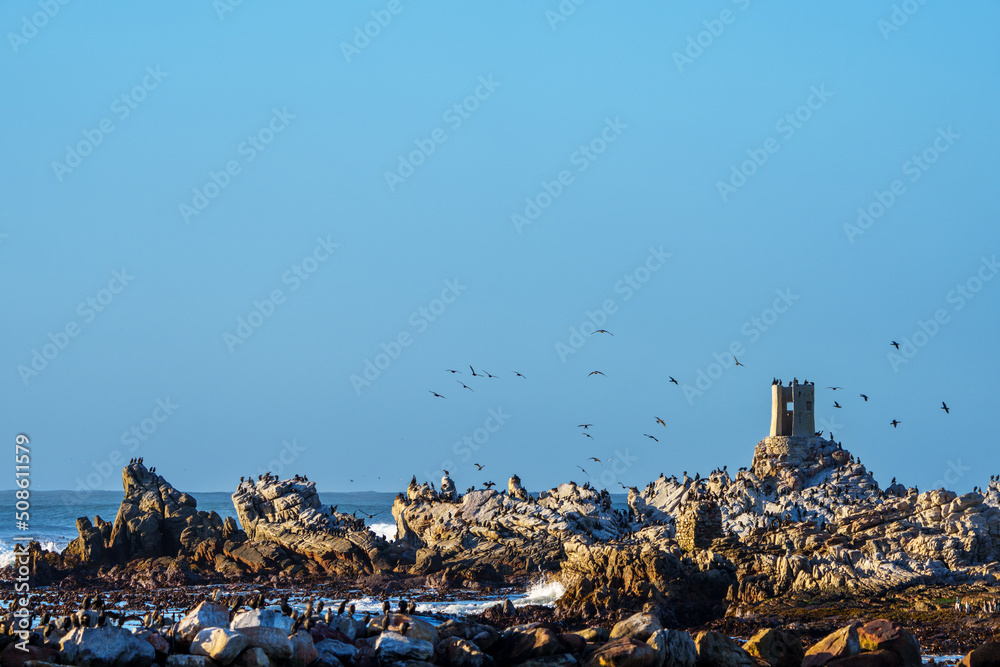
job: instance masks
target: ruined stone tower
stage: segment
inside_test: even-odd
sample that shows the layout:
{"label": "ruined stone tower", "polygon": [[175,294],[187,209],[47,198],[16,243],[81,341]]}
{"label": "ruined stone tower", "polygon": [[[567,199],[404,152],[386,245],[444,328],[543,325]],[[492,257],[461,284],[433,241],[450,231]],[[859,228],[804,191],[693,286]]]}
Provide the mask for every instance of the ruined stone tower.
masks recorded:
{"label": "ruined stone tower", "polygon": [[814,384],[810,383],[800,384],[795,380],[786,386],[778,382],[772,384],[772,410],[770,432],[770,436],[799,436],[807,437],[815,435],[814,404]]}

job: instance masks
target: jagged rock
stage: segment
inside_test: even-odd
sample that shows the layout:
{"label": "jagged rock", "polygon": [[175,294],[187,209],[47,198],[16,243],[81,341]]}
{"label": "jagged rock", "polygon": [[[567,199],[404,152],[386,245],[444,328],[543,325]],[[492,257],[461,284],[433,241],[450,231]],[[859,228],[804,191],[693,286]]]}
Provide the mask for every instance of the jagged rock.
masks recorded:
{"label": "jagged rock", "polygon": [[213,627],[200,630],[191,641],[190,654],[209,657],[223,665],[227,665],[233,662],[249,645],[246,639],[235,631],[219,627]]}
{"label": "jagged rock", "polygon": [[765,661],[772,667],[800,667],[805,656],[805,652],[800,634],[778,629],[770,628],[762,630],[749,639],[742,647],[750,654]]}
{"label": "jagged rock", "polygon": [[74,628],[62,638],[59,644],[62,659],[69,663],[82,667],[148,667],[155,659],[155,651],[149,643],[136,637],[126,630],[114,626],[107,625],[100,627]]}
{"label": "jagged rock", "polygon": [[102,563],[106,558],[105,538],[101,530],[95,528],[89,519],[85,517],[77,518],[76,525],[79,535],[69,543],[63,553],[63,558],[70,557],[84,563]]}
{"label": "jagged rock", "polygon": [[440,500],[447,502],[452,502],[457,498],[457,493],[455,485],[449,475],[445,474],[441,481]]}
{"label": "jagged rock", "polygon": [[508,495],[518,500],[524,501],[528,501],[528,494],[521,484],[520,478],[515,474],[508,481]]}
{"label": "jagged rock", "polygon": [[697,648],[697,664],[714,667],[757,667],[754,658],[734,641],[724,634],[713,631],[704,631],[697,634],[694,638],[694,642]]}
{"label": "jagged rock", "polygon": [[645,643],[631,638],[625,637],[620,639],[609,641],[589,655],[582,664],[586,667],[653,667],[657,657],[657,653],[652,647]]}
{"label": "jagged rock", "polygon": [[829,663],[833,660],[857,655],[861,650],[857,625],[850,625],[835,631],[808,649],[801,667],[820,667]]}
{"label": "jagged rock", "polygon": [[886,619],[879,619],[867,623],[858,629],[859,644],[864,651],[877,651],[884,650],[898,655],[902,667],[920,667],[923,663],[921,658],[919,644],[913,635],[904,629],[898,624]]}
{"label": "jagged rock", "polygon": [[655,634],[647,641],[655,650],[659,650],[660,645],[664,645],[662,667],[693,667],[697,659],[697,646],[689,633],[681,630],[672,630],[665,629]]}
{"label": "jagged rock", "polygon": [[[325,571],[357,575],[391,568],[391,563],[386,560],[384,553],[388,553],[388,543],[367,529],[362,520],[321,505],[314,482],[294,479],[280,481],[267,478],[259,481],[249,480],[242,482],[232,496],[235,509],[246,535],[255,543],[271,543],[317,564]],[[239,548],[228,555],[240,561]]]}
{"label": "jagged rock", "polygon": [[380,664],[387,665],[402,661],[426,661],[431,659],[434,654],[434,646],[431,642],[406,636],[392,630],[388,630],[381,633],[375,645],[375,654]]}

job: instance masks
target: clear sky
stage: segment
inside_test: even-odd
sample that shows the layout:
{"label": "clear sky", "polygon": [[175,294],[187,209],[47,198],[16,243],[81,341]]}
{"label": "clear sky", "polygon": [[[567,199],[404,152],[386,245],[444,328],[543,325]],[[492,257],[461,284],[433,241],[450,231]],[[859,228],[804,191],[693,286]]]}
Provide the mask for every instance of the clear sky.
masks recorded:
{"label": "clear sky", "polygon": [[1000,472],[995,424],[1000,236],[996,225],[1000,6],[985,2],[707,3],[557,3],[297,2],[95,3],[21,0],[3,3],[0,259],[4,322],[0,336],[0,392],[5,438],[31,437],[33,485],[38,489],[120,488],[120,463],[139,455],[181,490],[233,490],[242,474],[306,474],[324,490],[400,490],[413,474],[437,482],[448,467],[460,489],[517,473],[531,490],[590,478],[598,486],[641,485],[658,475],[749,465],[755,443],[768,434],[771,378],[816,381],[819,424],[874,471],[878,480],[968,490]]}

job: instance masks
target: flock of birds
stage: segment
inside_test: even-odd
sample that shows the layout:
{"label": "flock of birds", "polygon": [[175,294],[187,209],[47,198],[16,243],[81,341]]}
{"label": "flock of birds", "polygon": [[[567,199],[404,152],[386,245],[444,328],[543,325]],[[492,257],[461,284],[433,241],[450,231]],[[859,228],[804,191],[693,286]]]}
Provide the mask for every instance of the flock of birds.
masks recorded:
{"label": "flock of birds", "polygon": [[[494,379],[498,377],[482,369],[477,373],[471,364],[469,368],[472,377],[481,377],[489,379]],[[589,432],[592,423],[578,424],[581,435],[594,441],[593,435]],[[601,335],[615,336],[612,332],[605,329],[598,329],[589,335]],[[667,422],[659,416],[655,416],[655,423],[667,429]],[[464,389],[474,393],[474,389],[461,380],[455,380]],[[605,373],[599,370],[594,370],[586,375],[590,377],[597,375],[607,377]],[[894,428],[898,428],[902,421],[894,418],[888,423]],[[746,367],[736,356],[732,355],[735,367]],[[644,437],[659,443],[660,439],[649,433],[643,433]],[[950,415],[950,409],[946,402],[942,401],[940,408]],[[667,375],[669,382],[680,387],[680,383],[672,376]],[[445,396],[433,390],[427,390],[435,397],[444,399]],[[832,408],[840,409],[844,407],[838,400],[834,400]],[[860,392],[859,396],[866,404],[869,400],[869,395]],[[463,373],[455,369],[446,369],[445,372],[455,375]],[[603,465],[602,461],[597,457],[589,457],[588,460]],[[512,371],[516,377],[527,379],[524,375],[517,371]],[[834,391],[845,389],[839,386],[831,386],[827,389]],[[584,474],[591,476],[582,465],[576,465]],[[478,471],[482,471],[484,466],[478,463],[474,463]],[[488,482],[483,486],[490,488],[494,487],[494,482]],[[891,345],[899,349],[899,342],[891,341]],[[782,382],[775,378],[771,384],[778,384]],[[821,436],[822,430],[815,434]],[[805,379],[804,384],[811,384]],[[830,438],[834,437],[831,431]]]}
{"label": "flock of birds", "polygon": [[[28,627],[40,628],[43,636],[47,641],[53,632],[66,633],[75,628],[103,627],[110,621],[120,627],[130,622],[138,623],[147,629],[156,630],[165,629],[164,635],[173,643],[178,620],[177,615],[165,616],[161,605],[140,615],[126,610],[118,611],[108,609],[102,595],[85,597],[81,608],[61,616],[55,616],[47,610],[39,614],[32,612],[28,620]],[[219,589],[215,589],[210,596],[211,601],[228,606],[230,622],[240,612],[246,610],[260,610],[277,605],[283,615],[293,620],[288,635],[293,636],[301,629],[310,630],[320,621],[332,627],[338,618],[355,619],[356,605],[349,599],[344,599],[334,613],[331,607],[324,608],[324,600],[315,601],[313,596],[309,597],[303,612],[290,606],[288,594],[281,594],[271,603],[266,589],[253,594],[223,597]],[[383,631],[394,625],[390,600],[384,600],[382,606],[382,619],[380,625]],[[416,602],[401,599],[398,604],[398,614],[410,616],[416,614]],[[8,633],[18,620],[12,613],[0,618],[0,632]],[[360,620],[366,627],[372,619],[371,612],[364,612]],[[405,636],[410,626],[409,621],[403,619],[399,632]],[[182,617],[195,608],[190,607],[183,612]],[[37,626],[33,625],[37,617]]]}

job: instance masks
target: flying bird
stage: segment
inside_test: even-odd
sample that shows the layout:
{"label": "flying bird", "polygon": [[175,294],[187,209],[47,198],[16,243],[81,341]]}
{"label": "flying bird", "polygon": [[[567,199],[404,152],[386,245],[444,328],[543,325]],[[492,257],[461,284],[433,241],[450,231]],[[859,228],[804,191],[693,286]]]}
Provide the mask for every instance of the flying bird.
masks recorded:
{"label": "flying bird", "polygon": [[606,377],[606,376],[603,372],[595,370],[588,374],[588,377],[592,375],[599,374]]}
{"label": "flying bird", "polygon": [[859,394],[861,395],[859,396],[863,398],[865,402],[867,402],[869,397],[868,396],[864,394]]}
{"label": "flying bird", "polygon": [[671,376],[667,376],[669,377],[669,381],[675,384],[675,385],[679,385],[678,381],[674,378]]}
{"label": "flying bird", "polygon": [[450,369],[446,369],[446,372],[449,372],[454,374],[456,373],[460,373],[460,371]]}
{"label": "flying bird", "polygon": [[588,461],[589,460],[591,460],[597,462],[602,465],[603,465],[602,461],[599,458],[595,457],[589,457]]}
{"label": "flying bird", "polygon": [[458,381],[463,387],[463,388],[467,389],[471,391],[475,391],[472,389],[464,383],[460,381]]}
{"label": "flying bird", "polygon": [[836,408],[842,408],[836,400],[833,407]]}
{"label": "flying bird", "polygon": [[643,434],[647,437],[652,439],[657,442],[658,442],[658,439],[652,435],[648,434]]}
{"label": "flying bird", "polygon": [[591,435],[589,433],[585,432],[584,432],[581,434],[589,438],[593,439]]}
{"label": "flying bird", "polygon": [[431,393],[436,397],[445,398],[445,397],[431,390],[427,390]]}
{"label": "flying bird", "polygon": [[485,372],[487,377],[490,378],[494,378],[497,377],[491,374],[487,371],[483,371]]}
{"label": "flying bird", "polygon": [[842,389],[844,388],[842,387],[836,387],[832,386],[830,387],[826,387],[828,388],[835,391],[835,390]]}
{"label": "flying bird", "polygon": [[477,377],[477,375],[472,366],[470,364],[470,368],[473,377]]}
{"label": "flying bird", "polygon": [[944,401],[942,401],[942,405],[940,409],[941,409],[945,410],[946,414],[950,414],[950,410]]}
{"label": "flying bird", "polygon": [[580,427],[584,429],[587,429],[594,424],[582,424],[577,426]]}
{"label": "flying bird", "polygon": [[584,472],[584,474],[589,476],[589,473],[581,466],[577,465],[577,466],[580,470]]}
{"label": "flying bird", "polygon": [[893,427],[896,428],[901,422],[895,419],[890,422]]}
{"label": "flying bird", "polygon": [[891,345],[895,347],[898,350],[900,346],[899,347],[899,343],[895,341],[891,341]]}
{"label": "flying bird", "polygon": [[516,371],[514,371],[515,375],[522,378],[526,379],[526,377],[522,374]]}
{"label": "flying bird", "polygon": [[738,359],[735,355],[734,356],[733,354],[736,366],[744,366]]}
{"label": "flying bird", "polygon": [[666,427],[666,423],[665,422],[662,418],[656,417],[656,422]]}
{"label": "flying bird", "polygon": [[595,331],[590,335],[598,334],[596,333],[602,333],[610,335],[615,335],[610,332],[604,329],[600,329]]}
{"label": "flying bird", "polygon": [[483,465],[476,463],[473,464],[477,467],[477,471],[479,471],[483,469],[484,467]]}

